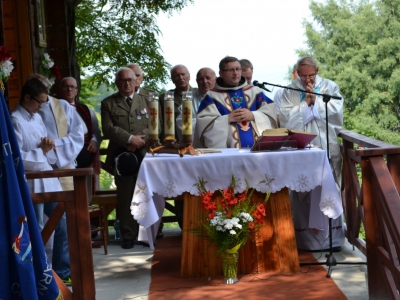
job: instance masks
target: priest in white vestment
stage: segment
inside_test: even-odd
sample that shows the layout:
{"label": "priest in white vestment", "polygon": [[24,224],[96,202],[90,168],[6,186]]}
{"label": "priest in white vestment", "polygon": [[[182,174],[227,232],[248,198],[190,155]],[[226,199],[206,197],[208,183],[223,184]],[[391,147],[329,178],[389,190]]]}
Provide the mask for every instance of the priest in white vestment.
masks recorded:
{"label": "priest in white vestment", "polygon": [[[322,96],[312,94],[289,89],[285,89],[282,96],[280,111],[280,119],[281,127],[307,131],[317,133],[317,137],[312,141],[313,145],[318,146],[325,150],[329,146],[330,160],[336,182],[338,186],[338,191],[340,194],[341,178],[341,155],[338,140],[338,134],[343,124],[343,100],[332,100],[328,102],[327,108]],[[310,193],[303,193],[291,192],[292,207],[294,215],[294,223],[298,248],[306,250],[315,250],[328,249],[329,245],[329,240],[326,233],[322,232],[321,228],[309,228]],[[297,65],[298,76],[288,87],[299,89],[320,94],[327,94],[333,96],[341,97],[338,85],[334,82],[328,79],[322,78],[318,75],[318,66],[315,60],[310,57],[303,57],[298,60]],[[344,234],[343,219],[341,215],[338,219],[333,220],[333,247],[339,249],[344,242]],[[328,108],[328,129],[329,145],[327,143],[326,112]]]}

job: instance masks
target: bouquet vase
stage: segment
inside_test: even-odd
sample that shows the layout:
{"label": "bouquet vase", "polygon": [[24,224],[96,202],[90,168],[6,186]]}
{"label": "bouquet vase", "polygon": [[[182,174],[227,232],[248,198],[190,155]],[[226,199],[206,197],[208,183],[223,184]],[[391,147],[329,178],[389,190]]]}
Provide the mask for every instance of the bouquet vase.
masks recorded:
{"label": "bouquet vase", "polygon": [[234,284],[238,282],[237,276],[238,262],[238,251],[242,243],[240,243],[240,244],[230,249],[228,249],[220,253],[222,263],[223,273],[224,278],[223,283],[226,284]]}

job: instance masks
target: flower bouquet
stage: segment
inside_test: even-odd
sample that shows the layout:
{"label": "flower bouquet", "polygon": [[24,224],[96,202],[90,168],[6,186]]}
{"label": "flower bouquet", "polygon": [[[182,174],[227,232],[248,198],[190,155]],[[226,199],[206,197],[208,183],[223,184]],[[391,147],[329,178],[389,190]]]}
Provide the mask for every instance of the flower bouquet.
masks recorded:
{"label": "flower bouquet", "polygon": [[201,221],[201,228],[194,230],[201,233],[204,228],[205,234],[210,241],[209,246],[214,245],[217,249],[216,255],[221,255],[225,280],[226,284],[237,283],[237,268],[238,252],[245,244],[248,239],[263,223],[262,219],[266,214],[265,209],[270,193],[268,192],[263,203],[252,203],[251,199],[254,189],[251,189],[246,179],[246,190],[240,193],[235,193],[237,183],[235,175],[233,174],[228,188],[224,190],[219,190],[222,197],[213,197],[213,193],[205,188],[207,183],[203,178],[199,178],[199,182],[195,184],[198,190],[200,198],[202,202],[202,207],[208,212],[207,221]]}
{"label": "flower bouquet", "polygon": [[61,78],[61,74],[57,65],[55,65],[54,60],[50,57],[48,53],[43,53],[41,54],[42,60],[40,66],[40,74],[46,77],[49,81],[50,87],[54,84],[56,79],[60,79]]}
{"label": "flower bouquet", "polygon": [[14,67],[13,68],[13,64],[11,61],[11,56],[6,50],[5,46],[0,46],[0,88],[4,94],[5,89],[3,81],[6,82],[12,71]]}

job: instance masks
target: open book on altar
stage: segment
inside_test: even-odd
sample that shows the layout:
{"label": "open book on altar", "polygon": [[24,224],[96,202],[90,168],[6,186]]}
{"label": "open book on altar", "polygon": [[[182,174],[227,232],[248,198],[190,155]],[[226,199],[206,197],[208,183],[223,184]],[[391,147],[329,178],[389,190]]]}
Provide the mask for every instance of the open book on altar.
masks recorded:
{"label": "open book on altar", "polygon": [[268,129],[264,130],[263,134],[258,138],[251,149],[251,151],[255,151],[276,150],[286,147],[292,149],[301,148],[305,148],[317,135],[316,133],[303,131],[299,130],[295,130],[284,128],[277,128],[275,129]]}

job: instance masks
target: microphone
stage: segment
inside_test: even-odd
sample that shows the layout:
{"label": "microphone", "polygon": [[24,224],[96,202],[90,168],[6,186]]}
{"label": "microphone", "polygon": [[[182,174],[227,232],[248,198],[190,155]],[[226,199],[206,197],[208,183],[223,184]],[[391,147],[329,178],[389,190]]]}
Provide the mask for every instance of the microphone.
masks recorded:
{"label": "microphone", "polygon": [[268,92],[272,92],[268,89],[266,88],[265,87],[263,83],[260,83],[256,80],[253,81],[253,86],[256,86]]}

